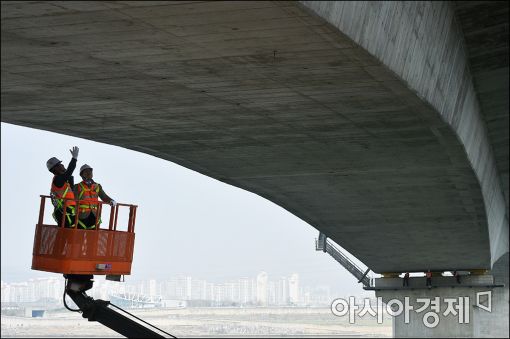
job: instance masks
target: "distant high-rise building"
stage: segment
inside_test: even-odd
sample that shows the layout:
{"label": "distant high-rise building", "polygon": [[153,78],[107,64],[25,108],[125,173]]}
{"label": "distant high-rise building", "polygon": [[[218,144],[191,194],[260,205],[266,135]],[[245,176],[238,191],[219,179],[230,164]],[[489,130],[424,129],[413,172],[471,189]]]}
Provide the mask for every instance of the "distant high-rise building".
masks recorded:
{"label": "distant high-rise building", "polygon": [[273,281],[268,281],[268,292],[267,290],[268,296],[268,305],[275,305],[277,304],[276,299],[276,283]]}
{"label": "distant high-rise building", "polygon": [[251,303],[254,299],[253,294],[253,290],[252,286],[253,284],[253,280],[246,277],[244,277],[239,279],[239,301],[242,305],[243,304]]}
{"label": "distant high-rise building", "polygon": [[215,299],[215,285],[212,283],[206,283],[205,297],[205,301],[206,300],[214,301]]}
{"label": "distant high-rise building", "polygon": [[150,280],[149,281],[149,295],[151,296],[155,296],[159,294],[157,290],[157,284],[156,280],[152,279]]}
{"label": "distant high-rise building", "polygon": [[292,304],[296,305],[299,303],[300,299],[299,278],[299,274],[295,273],[290,276],[289,281],[289,302]]}
{"label": "distant high-rise building", "polygon": [[257,276],[257,304],[263,306],[267,306],[268,302],[268,296],[267,292],[268,288],[268,276],[266,272],[260,272]]}
{"label": "distant high-rise building", "polygon": [[29,294],[29,299],[35,301],[41,299],[52,299],[56,300],[60,299],[62,294],[63,288],[63,284],[61,280],[56,278],[38,278],[36,279],[30,279],[28,286]]}
{"label": "distant high-rise building", "polygon": [[235,282],[225,282],[224,287],[225,301],[232,302],[237,302],[238,300],[238,284]]}
{"label": "distant high-rise building", "polygon": [[215,284],[213,288],[214,288],[214,292],[213,294],[214,298],[213,300],[217,303],[221,303],[225,300],[224,291],[223,285],[219,284]]}
{"label": "distant high-rise building", "polygon": [[185,278],[185,284],[186,282],[185,289],[185,299],[187,300],[191,300],[192,298],[192,278],[189,276]]}
{"label": "distant high-rise building", "polygon": [[276,304],[279,305],[288,305],[289,301],[288,281],[286,277],[282,277],[278,280],[276,290]]}
{"label": "distant high-rise building", "polygon": [[9,284],[8,284],[3,281],[1,281],[1,302],[9,302],[10,300],[10,288]]}
{"label": "distant high-rise building", "polygon": [[193,279],[192,278],[191,285],[191,299],[194,300],[205,300],[206,298],[206,292],[207,283],[205,280]]}
{"label": "distant high-rise building", "polygon": [[9,284],[8,291],[9,298],[8,302],[31,302],[36,300],[33,300],[33,294],[30,290],[32,289],[30,285],[34,285],[27,282],[21,282],[19,283],[15,283]]}
{"label": "distant high-rise building", "polygon": [[191,277],[187,276],[189,277],[179,277],[176,282],[176,291],[175,296],[177,299],[186,300],[191,300],[191,292],[192,286],[191,281]]}
{"label": "distant high-rise building", "polygon": [[177,289],[178,283],[177,279],[166,280],[162,285],[163,286],[162,290],[162,294],[164,298],[168,299],[172,299],[177,298]]}
{"label": "distant high-rise building", "polygon": [[310,306],[311,302],[311,293],[309,291],[305,291],[307,292],[304,292],[303,297],[303,302],[305,306]]}

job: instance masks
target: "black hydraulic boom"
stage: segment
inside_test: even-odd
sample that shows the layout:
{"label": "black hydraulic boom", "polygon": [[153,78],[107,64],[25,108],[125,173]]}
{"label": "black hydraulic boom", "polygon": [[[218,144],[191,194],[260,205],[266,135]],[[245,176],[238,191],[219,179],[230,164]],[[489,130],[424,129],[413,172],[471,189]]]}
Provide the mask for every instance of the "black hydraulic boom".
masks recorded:
{"label": "black hydraulic boom", "polygon": [[91,288],[93,283],[91,275],[64,275],[68,279],[65,292],[71,297],[82,313],[83,317],[91,321],[97,321],[107,327],[128,338],[164,338],[168,337],[175,338],[174,336],[148,323],[124,310],[119,307],[112,304],[108,301],[100,300],[96,300],[86,294],[85,291]]}

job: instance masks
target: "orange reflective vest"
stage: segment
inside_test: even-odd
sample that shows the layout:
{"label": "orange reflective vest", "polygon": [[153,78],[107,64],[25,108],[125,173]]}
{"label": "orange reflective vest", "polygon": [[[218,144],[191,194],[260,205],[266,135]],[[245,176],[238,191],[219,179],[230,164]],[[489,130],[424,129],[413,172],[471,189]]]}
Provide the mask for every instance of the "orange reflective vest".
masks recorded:
{"label": "orange reflective vest", "polygon": [[75,199],[74,193],[69,183],[67,182],[61,187],[57,187],[52,181],[51,189],[50,193],[52,197],[52,201],[56,209],[63,209],[65,202],[69,208],[70,206],[73,211],[76,204],[75,200],[63,200],[66,199]]}
{"label": "orange reflective vest", "polygon": [[100,190],[100,186],[98,183],[94,183],[89,187],[86,183],[82,181],[77,186],[78,200],[80,200],[80,206],[79,204],[80,214],[80,218],[82,219],[88,216],[91,212],[95,215],[97,214],[98,204],[98,199]]}
{"label": "orange reflective vest", "polygon": [[[52,184],[50,189],[50,193],[55,210],[53,216],[58,225],[62,221],[57,219],[55,212],[57,210],[62,210],[66,217],[69,225],[72,225],[76,212],[75,205],[76,207],[76,201],[72,200],[63,200],[66,199],[75,199],[74,193],[69,183],[66,181],[62,187],[58,187],[53,183],[55,176],[52,181]],[[64,205],[66,206],[66,210],[64,212]]]}

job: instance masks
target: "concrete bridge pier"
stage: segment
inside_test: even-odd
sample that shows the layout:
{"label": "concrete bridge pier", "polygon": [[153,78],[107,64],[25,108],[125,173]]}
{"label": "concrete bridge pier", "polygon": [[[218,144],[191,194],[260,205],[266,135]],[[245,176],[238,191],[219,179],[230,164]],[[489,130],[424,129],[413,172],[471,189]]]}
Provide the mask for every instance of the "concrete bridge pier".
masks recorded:
{"label": "concrete bridge pier", "polygon": [[403,280],[399,278],[383,278],[375,279],[376,297],[382,297],[383,303],[399,314],[393,317],[393,337],[501,337],[508,338],[509,334],[508,318],[509,314],[508,253],[494,265],[491,275],[479,275],[465,276],[461,278],[461,284],[457,284],[454,277],[432,277],[432,288],[426,288],[426,278],[410,278],[409,287],[402,287]]}

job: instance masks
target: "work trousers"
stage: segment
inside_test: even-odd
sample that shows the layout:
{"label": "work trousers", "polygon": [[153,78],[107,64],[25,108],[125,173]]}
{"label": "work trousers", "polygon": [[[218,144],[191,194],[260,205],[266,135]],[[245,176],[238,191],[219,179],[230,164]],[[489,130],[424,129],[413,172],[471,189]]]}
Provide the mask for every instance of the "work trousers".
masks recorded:
{"label": "work trousers", "polygon": [[[92,213],[91,213],[85,218],[80,220],[87,228],[88,229],[95,229],[96,219],[97,221],[96,215],[95,215]],[[80,224],[78,228],[83,228]],[[95,227],[92,227],[93,226]]]}
{"label": "work trousers", "polygon": [[[66,210],[67,211],[66,216],[64,222],[64,226],[67,228],[71,228],[74,226],[75,216],[75,212],[72,207],[67,207]],[[60,226],[62,221],[63,209],[55,209],[53,215],[54,218],[57,223],[58,226]]]}

